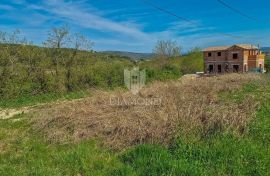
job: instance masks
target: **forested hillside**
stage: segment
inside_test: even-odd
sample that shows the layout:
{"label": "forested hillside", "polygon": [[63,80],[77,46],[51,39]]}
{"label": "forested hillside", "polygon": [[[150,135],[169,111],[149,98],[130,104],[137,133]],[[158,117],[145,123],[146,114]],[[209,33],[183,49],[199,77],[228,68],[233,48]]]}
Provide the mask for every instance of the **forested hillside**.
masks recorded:
{"label": "forested hillside", "polygon": [[152,53],[136,53],[132,52],[118,51],[103,51],[102,53],[114,55],[118,56],[122,56],[125,57],[130,58],[136,61],[137,60],[147,60],[152,58],[156,55]]}

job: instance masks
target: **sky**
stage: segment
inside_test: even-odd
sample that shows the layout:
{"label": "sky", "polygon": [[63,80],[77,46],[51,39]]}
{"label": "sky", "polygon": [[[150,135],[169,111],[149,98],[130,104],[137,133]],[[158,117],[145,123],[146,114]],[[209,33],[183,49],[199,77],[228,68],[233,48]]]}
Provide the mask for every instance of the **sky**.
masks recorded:
{"label": "sky", "polygon": [[270,46],[270,15],[269,10],[270,4],[270,0],[259,0],[255,1],[249,0],[222,0],[239,11],[234,11],[224,6],[216,0],[148,0],[156,6],[178,16],[179,18],[159,10],[150,5],[143,0],[37,0],[0,0],[0,31],[9,32],[19,29],[22,35],[37,45],[41,45],[47,38],[50,29],[64,25],[68,25],[72,33],[80,33],[92,40],[95,44],[93,49],[99,51],[112,51],[152,52],[153,48],[158,40],[175,40],[182,48],[184,52],[196,47],[203,48],[216,45],[227,45],[247,43],[263,46]]}

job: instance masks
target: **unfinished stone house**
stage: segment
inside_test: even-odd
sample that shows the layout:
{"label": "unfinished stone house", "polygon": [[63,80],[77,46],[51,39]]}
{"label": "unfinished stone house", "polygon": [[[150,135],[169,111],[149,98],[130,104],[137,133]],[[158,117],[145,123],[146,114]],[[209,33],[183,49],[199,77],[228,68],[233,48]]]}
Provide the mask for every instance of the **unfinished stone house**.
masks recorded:
{"label": "unfinished stone house", "polygon": [[264,72],[264,65],[265,55],[261,52],[257,46],[245,44],[236,44],[238,45],[228,46],[224,46],[210,47],[203,50],[204,56],[204,64],[205,70],[204,68],[205,73],[212,74],[234,73],[255,72]]}

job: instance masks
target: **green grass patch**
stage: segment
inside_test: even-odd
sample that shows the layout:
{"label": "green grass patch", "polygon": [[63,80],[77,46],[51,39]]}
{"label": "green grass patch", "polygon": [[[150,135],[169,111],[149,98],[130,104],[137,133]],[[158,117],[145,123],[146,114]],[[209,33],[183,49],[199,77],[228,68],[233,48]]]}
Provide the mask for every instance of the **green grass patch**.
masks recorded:
{"label": "green grass patch", "polygon": [[19,175],[74,175],[128,175],[132,175],[133,173],[130,167],[124,166],[117,157],[116,155],[104,149],[94,141],[87,141],[77,144],[68,144],[64,145],[50,144],[43,141],[41,136],[37,136],[33,134],[24,114],[16,117],[17,118],[21,118],[24,120],[18,121],[13,121],[13,119],[5,120],[0,121],[0,144],[1,148],[0,157],[0,175],[6,176]]}
{"label": "green grass patch", "polygon": [[78,92],[74,92],[63,94],[50,93],[37,95],[35,96],[23,96],[15,99],[1,100],[0,101],[0,108],[18,108],[26,106],[30,106],[43,103],[48,103],[59,100],[68,100],[84,98],[85,97],[90,96],[90,93],[86,91],[80,91]]}
{"label": "green grass patch", "polygon": [[190,137],[185,139],[179,138],[173,145],[168,148],[151,145],[142,145],[128,151],[122,156],[122,161],[126,164],[134,169],[138,175],[144,176],[147,175],[176,175],[174,176],[183,175],[269,175],[269,145],[265,146],[251,138],[238,138],[231,135],[218,135],[209,139],[198,139]]}

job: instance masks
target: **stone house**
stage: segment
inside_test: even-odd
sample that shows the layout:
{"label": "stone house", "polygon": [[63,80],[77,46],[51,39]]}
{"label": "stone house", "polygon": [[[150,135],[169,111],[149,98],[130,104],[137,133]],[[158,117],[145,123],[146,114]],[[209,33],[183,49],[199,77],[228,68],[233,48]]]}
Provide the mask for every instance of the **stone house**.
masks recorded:
{"label": "stone house", "polygon": [[204,68],[205,73],[210,74],[217,74],[230,73],[237,72],[235,73],[254,72],[264,72],[264,68],[265,54],[262,54],[262,53],[257,46],[246,44],[235,44],[237,45],[229,46],[224,46],[210,47],[203,50],[204,60]]}

